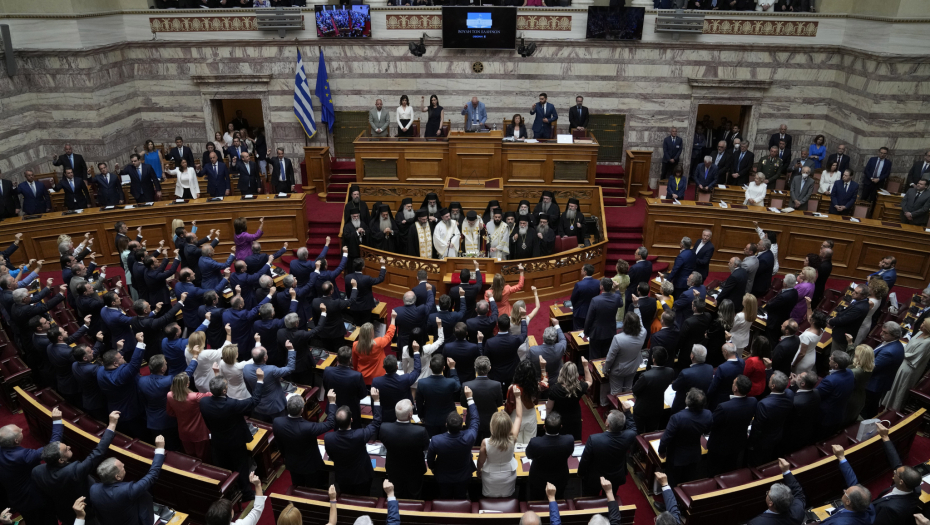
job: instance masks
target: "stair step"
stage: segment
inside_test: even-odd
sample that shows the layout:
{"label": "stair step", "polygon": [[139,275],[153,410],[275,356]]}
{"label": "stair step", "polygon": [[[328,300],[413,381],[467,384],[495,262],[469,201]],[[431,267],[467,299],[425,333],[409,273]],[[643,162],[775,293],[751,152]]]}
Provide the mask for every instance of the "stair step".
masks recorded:
{"label": "stair step", "polygon": [[331,173],[345,173],[351,170],[354,174],[356,167],[354,160],[345,160],[339,161],[333,160],[330,164]]}
{"label": "stair step", "polygon": [[608,245],[608,253],[617,252],[634,253],[636,249],[642,246],[642,242],[615,242],[611,239]]}
{"label": "stair step", "polygon": [[625,187],[625,179],[611,179],[595,178],[595,184],[602,187]]}
{"label": "stair step", "polygon": [[623,166],[617,165],[598,165],[596,168],[596,173],[598,176],[607,175],[615,176],[624,174],[624,170]]}
{"label": "stair step", "polygon": [[605,206],[626,207],[626,199],[621,197],[609,197],[605,196],[603,199]]}
{"label": "stair step", "polygon": [[333,184],[344,183],[349,184],[357,182],[357,176],[355,172],[350,173],[331,174],[330,178],[330,188]]}
{"label": "stair step", "polygon": [[609,198],[624,198],[625,203],[625,190],[621,188],[603,187],[602,192],[603,196]]}

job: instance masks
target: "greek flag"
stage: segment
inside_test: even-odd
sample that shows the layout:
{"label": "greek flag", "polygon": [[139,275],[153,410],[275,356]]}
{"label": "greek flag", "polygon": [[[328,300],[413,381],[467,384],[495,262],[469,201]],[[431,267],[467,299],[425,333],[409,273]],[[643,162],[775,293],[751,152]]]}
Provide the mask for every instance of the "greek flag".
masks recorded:
{"label": "greek flag", "polygon": [[313,115],[312,101],[307,78],[305,74],[300,51],[298,49],[295,81],[294,100],[294,112],[303,129],[310,139],[316,134],[316,127]]}

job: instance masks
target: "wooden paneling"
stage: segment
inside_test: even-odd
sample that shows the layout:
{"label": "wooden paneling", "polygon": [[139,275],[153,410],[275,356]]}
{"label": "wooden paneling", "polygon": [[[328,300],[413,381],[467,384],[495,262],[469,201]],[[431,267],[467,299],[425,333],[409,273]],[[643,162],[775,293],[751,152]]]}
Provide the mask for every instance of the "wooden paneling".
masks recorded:
{"label": "wooden paneling", "polygon": [[697,205],[692,201],[682,201],[682,205],[664,204],[657,199],[647,199],[647,214],[644,245],[663,260],[671,262],[678,253],[678,243],[684,234],[696,239],[704,228],[711,229],[716,249],[711,264],[711,271],[727,271],[726,262],[733,256],[742,257],[742,251],[747,243],[759,241],[752,222],[757,221],[761,228],[778,232],[779,260],[782,273],[799,271],[807,253],[818,253],[823,239],[833,239],[834,245],[832,278],[861,281],[876,270],[881,259],[889,255],[897,257],[898,285],[922,289],[930,279],[930,234],[921,227],[889,223],[868,219],[855,223],[835,215],[824,218],[816,218],[799,211],[775,214],[757,206],[744,209],[722,208],[717,204],[710,206]]}
{"label": "wooden paneling", "polygon": [[318,188],[322,189],[327,187],[331,171],[329,147],[304,147],[304,156],[306,171],[306,178],[303,182],[304,193],[313,193]]}
{"label": "wooden paneling", "polygon": [[639,197],[638,191],[649,190],[649,175],[651,167],[652,150],[626,150],[625,166],[626,188],[628,197]]}

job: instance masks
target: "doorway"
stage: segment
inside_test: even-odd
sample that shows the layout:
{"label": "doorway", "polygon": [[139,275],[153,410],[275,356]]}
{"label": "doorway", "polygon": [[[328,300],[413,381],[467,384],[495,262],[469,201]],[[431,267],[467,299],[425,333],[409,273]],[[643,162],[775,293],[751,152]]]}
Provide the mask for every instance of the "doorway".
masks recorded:
{"label": "doorway", "polygon": [[[704,122],[707,116],[712,123],[713,133],[712,132],[713,143],[705,143],[705,151],[711,151],[716,149],[716,143],[723,139],[725,132],[731,130],[733,125],[739,126],[740,134],[744,137],[748,136],[748,129],[752,106],[746,105],[704,104],[699,104],[696,116],[696,128]],[[721,126],[726,120],[729,124],[725,131]]]}
{"label": "doorway", "polygon": [[[261,99],[255,99],[211,99],[214,129],[226,133],[228,129],[228,124],[237,120],[236,124],[241,124],[240,118],[246,122],[250,139],[254,139],[257,135],[256,130],[264,130],[264,118]],[[236,131],[240,131],[237,126]]]}

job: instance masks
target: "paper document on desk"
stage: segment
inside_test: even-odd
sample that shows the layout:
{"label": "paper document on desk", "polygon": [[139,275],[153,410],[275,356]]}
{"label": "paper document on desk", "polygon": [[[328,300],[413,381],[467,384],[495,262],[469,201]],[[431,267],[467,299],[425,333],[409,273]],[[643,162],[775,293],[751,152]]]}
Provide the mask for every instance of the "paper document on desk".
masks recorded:
{"label": "paper document on desk", "polygon": [[414,414],[411,416],[411,420],[415,423],[420,423],[421,421],[418,415]]}
{"label": "paper document on desk", "polygon": [[370,406],[371,404],[371,398],[370,396],[366,396],[366,397],[361,400],[360,400],[359,404],[365,406]]}
{"label": "paper document on desk", "polygon": [[522,463],[525,471],[529,470],[531,466],[532,462],[532,460],[525,457],[522,458]]}
{"label": "paper document on desk", "polygon": [[539,142],[535,139],[527,139],[523,142],[528,143],[536,143]]}
{"label": "paper document on desk", "polygon": [[721,201],[720,204],[721,208],[728,208],[728,205],[723,201]]}
{"label": "paper document on desk", "polygon": [[786,207],[788,208],[784,208],[780,211],[783,213],[790,213],[794,211],[795,211],[795,209],[790,207]]}
{"label": "paper document on desk", "polygon": [[850,218],[850,222],[858,223],[861,222],[858,218]]}
{"label": "paper document on desk", "polygon": [[676,392],[672,388],[670,384],[664,393],[664,401],[667,406],[672,406],[676,395]]}
{"label": "paper document on desk", "polygon": [[781,213],[781,212],[778,208],[774,207],[769,207],[768,210],[774,213]]}
{"label": "paper document on desk", "polygon": [[382,456],[386,454],[385,448],[382,444],[378,443],[373,444],[366,444],[366,450],[369,455],[380,455]]}
{"label": "paper document on desk", "polygon": [[541,419],[545,420],[546,416],[546,405],[537,405],[537,411],[539,412]]}
{"label": "paper document on desk", "polygon": [[727,186],[724,184],[718,184],[718,188],[721,189],[726,189]]}
{"label": "paper document on desk", "polygon": [[136,206],[132,205],[127,205],[123,208],[126,209],[132,209]]}
{"label": "paper document on desk", "polygon": [[325,458],[326,456],[326,452],[325,445],[318,445],[319,453],[320,451],[321,458]]}
{"label": "paper document on desk", "polygon": [[878,193],[886,196],[891,195],[891,193],[884,189],[878,189]]}
{"label": "paper document on desk", "polygon": [[579,445],[575,445],[572,456],[575,457],[581,457],[583,453],[585,448],[585,444],[581,444]]}
{"label": "paper document on desk", "polygon": [[661,284],[663,281],[663,279],[659,276],[658,275],[655,279],[655,282]]}

